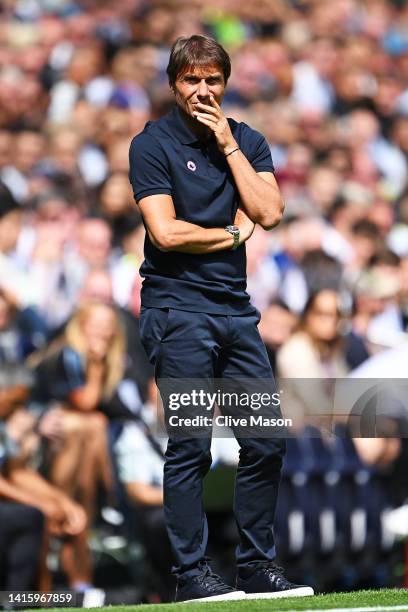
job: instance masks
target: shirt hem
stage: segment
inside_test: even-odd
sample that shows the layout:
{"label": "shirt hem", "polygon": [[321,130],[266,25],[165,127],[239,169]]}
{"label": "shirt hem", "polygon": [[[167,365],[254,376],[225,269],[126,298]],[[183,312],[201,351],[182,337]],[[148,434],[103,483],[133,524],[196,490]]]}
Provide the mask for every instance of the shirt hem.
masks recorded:
{"label": "shirt hem", "polygon": [[159,195],[163,194],[167,195],[171,195],[171,190],[167,188],[149,188],[151,189],[144,190],[133,195],[136,201],[136,202],[147,196],[152,195]]}
{"label": "shirt hem", "polygon": [[271,166],[267,167],[265,166],[255,167],[253,165],[254,170],[257,172],[269,172],[274,173],[275,169],[270,167]]}
{"label": "shirt hem", "polygon": [[162,300],[157,302],[154,300],[142,300],[141,306],[145,308],[158,308],[163,309],[170,308],[174,310],[210,314],[214,315],[235,316],[250,314],[256,312],[257,309],[250,303],[244,305],[239,307],[232,307],[231,304],[219,305],[207,305],[209,306],[186,304],[176,304]]}

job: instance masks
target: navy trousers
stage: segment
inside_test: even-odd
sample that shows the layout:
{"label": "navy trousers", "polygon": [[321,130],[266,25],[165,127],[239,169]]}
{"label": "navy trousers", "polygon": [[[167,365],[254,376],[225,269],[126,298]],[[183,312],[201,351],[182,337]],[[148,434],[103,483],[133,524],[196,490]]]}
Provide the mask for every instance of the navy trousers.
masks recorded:
{"label": "navy trousers", "polygon": [[[141,339],[149,359],[155,365],[155,376],[160,388],[160,379],[269,379],[273,391],[275,385],[266,350],[258,331],[259,313],[235,316],[214,315],[172,309],[142,308],[140,320]],[[177,565],[173,570],[177,576],[192,576],[197,573],[199,564],[205,558],[208,536],[208,528],[202,500],[203,480],[211,465],[210,438],[170,437],[166,451],[164,473],[164,509],[167,528]],[[284,438],[254,438],[236,437],[240,447],[240,456],[236,478],[234,510],[240,537],[237,553],[238,569],[264,561],[273,561],[276,555],[273,531],[273,524],[285,444]],[[274,411],[277,417],[282,416],[278,406]]]}

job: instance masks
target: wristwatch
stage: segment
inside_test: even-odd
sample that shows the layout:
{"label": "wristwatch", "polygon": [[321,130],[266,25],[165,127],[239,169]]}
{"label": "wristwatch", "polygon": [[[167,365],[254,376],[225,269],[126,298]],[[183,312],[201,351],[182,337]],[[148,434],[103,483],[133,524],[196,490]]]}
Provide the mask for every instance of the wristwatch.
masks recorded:
{"label": "wristwatch", "polygon": [[230,233],[233,237],[234,241],[233,242],[232,250],[236,250],[239,245],[240,241],[240,230],[238,226],[234,225],[229,225],[225,227],[225,230]]}

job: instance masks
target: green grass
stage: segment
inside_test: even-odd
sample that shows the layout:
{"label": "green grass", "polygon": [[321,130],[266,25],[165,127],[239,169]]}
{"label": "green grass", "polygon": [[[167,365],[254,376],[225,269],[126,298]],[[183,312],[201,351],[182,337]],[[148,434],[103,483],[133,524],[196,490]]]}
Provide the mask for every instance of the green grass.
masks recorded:
{"label": "green grass", "polygon": [[[224,612],[259,612],[280,611],[325,610],[323,609],[390,606],[405,605],[408,611],[408,589],[385,589],[374,591],[359,591],[344,593],[334,593],[309,597],[268,600],[247,600],[227,602],[146,605],[122,606],[109,606],[95,609],[99,612]],[[56,608],[61,612],[71,612],[84,610],[79,608]]]}

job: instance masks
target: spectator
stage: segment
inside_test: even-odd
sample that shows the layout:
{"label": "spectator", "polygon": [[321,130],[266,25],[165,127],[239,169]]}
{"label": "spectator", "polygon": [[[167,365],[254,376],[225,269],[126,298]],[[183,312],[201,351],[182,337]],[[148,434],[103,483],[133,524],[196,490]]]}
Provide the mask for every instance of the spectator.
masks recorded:
{"label": "spectator", "polygon": [[330,38],[317,37],[307,45],[304,61],[297,62],[293,67],[294,75],[292,98],[301,112],[310,111],[318,111],[322,113],[328,113],[333,105],[333,88],[330,79],[334,76],[338,52],[337,46],[334,40]]}
{"label": "spectator", "polygon": [[320,249],[323,236],[323,223],[317,218],[289,218],[278,232],[280,246],[272,256],[280,275],[278,296],[286,303],[293,312],[298,313],[302,311],[307,300],[308,292],[305,278],[301,268],[301,261],[308,252]]}
{"label": "spectator", "polygon": [[309,295],[315,293],[320,290],[329,288],[338,291],[341,289],[342,279],[342,268],[338,261],[328,255],[321,249],[308,251],[304,256],[301,263],[301,267],[304,277]]}
{"label": "spectator", "polygon": [[[57,422],[63,438],[51,444],[50,480],[67,492],[74,492],[87,511],[88,520],[91,521],[95,513],[96,489],[98,482],[102,482],[109,502],[113,493],[113,475],[108,451],[107,420],[100,410],[103,402],[108,403],[122,379],[125,365],[125,342],[116,312],[110,305],[97,303],[88,303],[80,308],[67,326],[62,340],[49,348],[45,356],[36,367],[36,382],[32,400],[45,404],[56,401],[58,406],[52,410],[52,416]],[[49,428],[54,429],[55,425],[50,422],[50,414],[45,414],[42,432],[49,437]]]}
{"label": "spectator", "polygon": [[133,198],[127,174],[123,173],[115,173],[108,177],[101,187],[98,207],[100,212],[109,224],[112,230],[113,236],[113,245],[118,247],[123,236],[123,229],[126,224],[127,217],[131,214],[133,207]]}
{"label": "spectator", "polygon": [[[283,408],[287,417],[292,416],[299,428],[308,423],[323,425],[326,419],[330,419],[332,411],[332,399],[331,392],[334,379],[344,377],[349,370],[346,360],[344,344],[340,332],[341,313],[340,309],[339,294],[330,289],[322,289],[309,297],[304,309],[297,329],[282,347],[278,350],[276,359],[278,376],[288,379],[303,379],[298,382],[294,381],[290,386],[289,393],[285,393],[285,404]],[[323,417],[323,421],[318,418],[316,423],[313,419],[317,416]]]}
{"label": "spectator", "polygon": [[[84,509],[59,489],[51,485],[47,481],[28,465],[38,447],[38,437],[34,430],[34,418],[21,404],[14,407],[10,402],[11,396],[9,392],[9,403],[1,405],[0,440],[0,498],[12,503],[1,503],[1,512],[5,517],[9,517],[8,529],[1,529],[2,538],[10,538],[14,545],[9,551],[6,569],[6,576],[10,584],[18,585],[17,566],[18,561],[22,564],[23,574],[20,579],[32,588],[51,589],[51,581],[45,560],[50,536],[62,537],[61,560],[62,569],[66,573],[70,587],[75,589],[91,580],[91,567],[85,532],[86,518]],[[31,517],[37,532],[22,522]],[[15,516],[9,513],[15,508]],[[22,549],[23,544],[27,546],[27,550]]]}
{"label": "spectator", "polygon": [[145,236],[145,230],[141,218],[137,212],[124,218],[121,230],[121,250],[120,255],[113,266],[112,272],[113,290],[115,301],[123,307],[131,311],[135,316],[139,316],[140,310],[140,292],[142,280],[139,271],[140,266],[143,260],[143,247]]}
{"label": "spectator", "polygon": [[4,184],[0,183],[0,282],[3,289],[14,295],[19,304],[23,307],[38,303],[40,298],[39,292],[32,278],[30,278],[22,262],[16,256],[16,248],[20,237],[22,233],[22,212],[20,207],[9,190]]}
{"label": "spectator", "polygon": [[262,317],[259,327],[260,333],[265,344],[273,371],[276,371],[276,353],[288,340],[292,334],[297,323],[297,318],[283,301],[273,300],[268,307],[263,310]]}
{"label": "spectator", "polygon": [[362,218],[351,226],[351,240],[354,253],[353,259],[349,266],[351,274],[357,272],[362,271],[369,263],[371,259],[375,254],[377,250],[381,247],[381,238],[380,233],[376,225],[370,221]]}
{"label": "spectator", "polygon": [[[27,590],[32,591],[38,587],[38,581],[43,540],[44,518],[40,510],[27,504],[6,501],[0,493],[0,564],[1,568],[0,583],[1,590],[8,591]],[[0,474],[0,492],[3,478]]]}
{"label": "spectator", "polygon": [[76,299],[87,275],[91,270],[106,269],[110,267],[112,257],[111,248],[112,233],[110,228],[106,221],[98,218],[84,218],[78,224],[76,230],[76,239],[74,242],[72,250],[68,252],[63,262],[67,285],[71,290],[74,299]]}
{"label": "spectator", "polygon": [[45,320],[50,329],[54,329],[72,310],[75,298],[73,290],[68,281],[64,263],[64,252],[72,245],[77,218],[77,212],[60,192],[45,190],[34,199],[34,210],[30,216],[31,223],[23,226],[16,248],[16,259],[21,262],[23,268],[30,270],[30,279],[37,289],[38,296],[36,305],[40,314]]}
{"label": "spectator", "polygon": [[1,178],[10,189],[17,200],[23,203],[27,202],[30,192],[30,181],[36,166],[45,155],[46,148],[46,140],[43,134],[38,131],[31,131],[27,130],[19,133],[14,144],[14,154],[9,161],[12,162],[1,169]]}
{"label": "spectator", "polygon": [[[352,192],[347,199],[345,195],[339,195],[333,203],[328,213],[327,217],[329,222],[325,230],[322,245],[327,254],[331,255],[337,259],[344,265],[351,265],[356,255],[353,246],[353,228],[363,217],[369,203],[370,193],[361,189],[349,185],[349,191],[358,192],[353,196]],[[368,197],[368,201],[363,199]]]}
{"label": "spectator", "polygon": [[18,366],[30,353],[43,347],[47,340],[48,331],[47,327],[42,319],[37,313],[35,309],[29,307],[20,309],[14,295],[7,290],[0,287],[0,363],[3,368],[6,365],[14,365]]}
{"label": "spectator", "polygon": [[[117,304],[117,310],[126,340],[126,364],[124,377],[128,384],[132,381],[135,390],[134,396],[146,396],[147,382],[151,374],[151,367],[146,357],[145,352],[141,344],[139,330],[138,313],[133,313],[124,307],[120,306],[120,298],[126,289],[130,290],[129,284],[126,283],[128,274],[130,274],[132,282],[135,275],[139,276],[138,269],[133,259],[135,251],[140,252],[140,239],[139,235],[135,238],[132,234],[133,223],[132,219],[128,219],[129,223],[129,244],[136,243],[136,247],[129,247],[130,251],[127,257],[125,254],[113,271],[112,277],[106,270],[91,270],[85,280],[78,297],[78,306],[82,307],[97,302],[109,305]],[[55,332],[55,338],[63,333],[69,320],[66,320]],[[145,231],[137,218],[136,233],[140,235],[140,230]],[[139,411],[138,402],[129,410],[133,413]],[[117,295],[115,301],[114,290],[115,282],[117,286]],[[126,412],[123,406],[119,413],[124,416]],[[108,407],[104,403],[104,411],[108,411]],[[113,402],[109,401],[109,409]],[[112,410],[108,412],[112,417]]]}
{"label": "spectator", "polygon": [[266,308],[268,302],[272,300],[278,292],[279,278],[279,271],[269,252],[269,245],[270,241],[268,235],[260,227],[256,227],[253,235],[248,242],[247,249],[247,273],[248,277],[247,286],[249,292],[252,298],[253,305],[262,311]]}
{"label": "spectator", "polygon": [[[39,510],[46,518],[46,535],[62,537],[64,541],[61,551],[61,567],[66,574],[70,588],[78,590],[91,583],[91,566],[89,552],[86,540],[86,515],[84,509],[56,487],[51,485],[35,471],[30,468],[10,466],[6,465],[7,473],[6,477],[0,475],[0,496],[13,502],[22,503],[30,508]],[[43,564],[39,587],[47,589],[52,587],[51,581],[47,574],[47,568]],[[38,525],[38,518],[32,511],[32,514]],[[32,554],[32,543],[27,554]],[[17,518],[21,512],[21,511],[17,511]],[[14,581],[18,584],[15,576]]]}
{"label": "spectator", "polygon": [[339,298],[339,294],[330,289],[321,289],[310,296],[301,316],[298,329],[282,347],[279,351],[276,359],[280,374],[287,377],[320,378],[332,378],[344,376],[348,370],[342,349],[341,338],[339,324],[341,316]]}
{"label": "spectator", "polygon": [[353,318],[353,328],[357,334],[363,337],[371,346],[371,350],[395,345],[402,340],[403,324],[397,301],[399,286],[398,269],[392,275],[380,267],[373,267],[365,270],[359,278],[355,286],[355,312]]}

